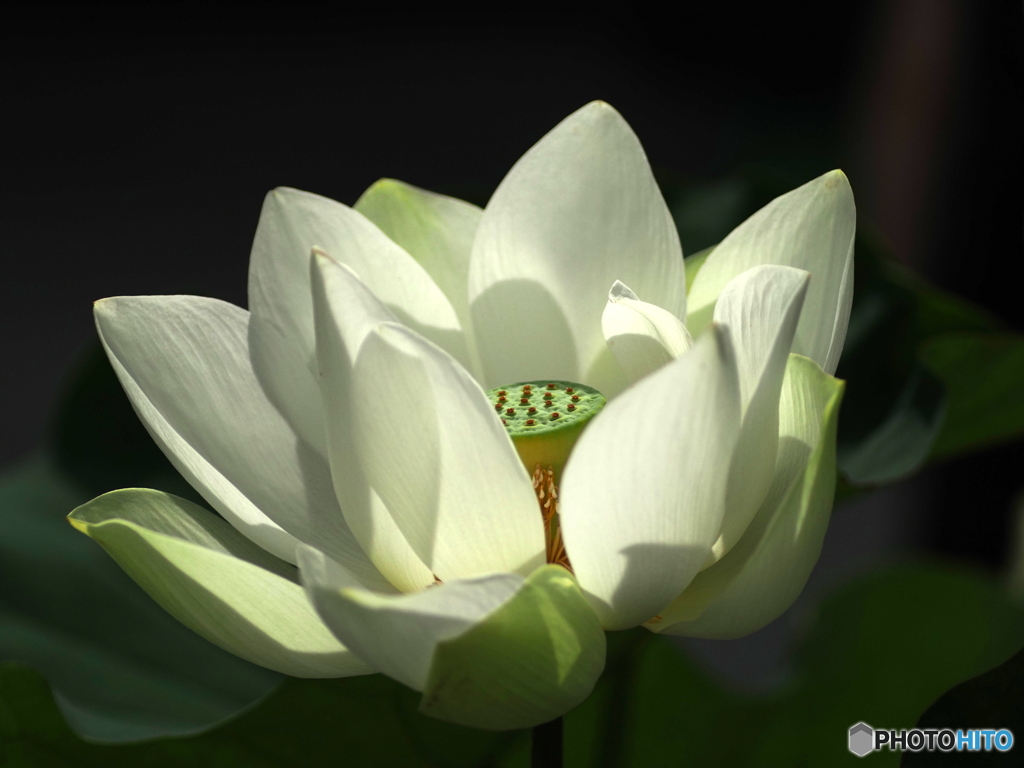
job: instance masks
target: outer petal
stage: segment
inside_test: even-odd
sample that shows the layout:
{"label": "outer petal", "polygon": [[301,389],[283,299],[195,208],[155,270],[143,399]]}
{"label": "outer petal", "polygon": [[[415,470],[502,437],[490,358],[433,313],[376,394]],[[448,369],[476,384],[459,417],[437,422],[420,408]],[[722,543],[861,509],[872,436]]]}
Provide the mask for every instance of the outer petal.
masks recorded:
{"label": "outer petal", "polygon": [[296,568],[261,550],[216,516],[185,500],[156,491],[130,489],[108,493],[74,510],[69,517],[71,524],[101,544],[139,585],[174,617],[216,645],[257,664],[297,677],[338,677],[370,673],[374,671],[343,647],[321,622],[297,581]]}
{"label": "outer petal", "polygon": [[333,200],[288,188],[279,188],[266,195],[252,248],[249,277],[249,306],[253,316],[252,354],[254,366],[271,399],[314,446],[324,447],[321,404],[316,396],[314,327],[309,277],[309,259],[312,248],[319,247],[339,261],[350,266],[393,312],[407,323],[462,358],[466,357],[465,341],[453,308],[422,266],[359,213]]}
{"label": "outer petal", "polygon": [[511,600],[461,636],[438,644],[419,711],[464,725],[495,730],[532,727],[561,715],[587,699],[603,669],[605,657],[605,634],[572,575],[560,566],[549,565],[534,571]]}
{"label": "outer petal", "polygon": [[755,267],[734,278],[721,293],[715,308],[715,322],[728,326],[737,356],[741,399],[744,412],[740,438],[731,468],[726,510],[720,540],[714,549],[719,558],[738,540],[759,508],[772,482],[778,442],[779,399],[787,362],[808,286],[808,273],[793,268],[772,265]]}
{"label": "outer petal", "polygon": [[349,268],[320,253],[315,253],[310,264],[316,327],[318,364],[329,448],[329,457],[334,488],[346,521],[365,552],[391,583],[403,591],[414,591],[433,583],[434,577],[430,570],[415,553],[365,476],[358,454],[354,435],[353,370],[359,350],[365,338],[378,323],[395,319],[392,314]]}
{"label": "outer petal", "polygon": [[685,274],[677,232],[637,137],[619,113],[603,102],[592,102],[562,121],[515,164],[486,206],[474,243],[470,272],[470,305],[488,387],[533,378],[562,378],[588,383],[589,372],[605,348],[600,322],[609,284],[621,279],[649,301],[682,318],[686,313]]}
{"label": "outer petal", "polygon": [[358,546],[344,522],[332,490],[330,472],[323,458],[299,437],[269,401],[253,371],[247,347],[248,312],[227,303],[202,297],[171,296],[163,297],[124,297],[97,301],[95,313],[99,333],[115,371],[147,429],[180,472],[222,516],[259,546],[292,563],[297,539],[315,543],[370,583],[379,584],[383,581]]}
{"label": "outer petal", "polygon": [[474,205],[458,199],[434,193],[391,179],[381,179],[364,192],[354,207],[420,263],[445,294],[458,316],[463,329],[470,329],[468,295],[469,268],[472,245],[483,210]]}
{"label": "outer petal", "polygon": [[725,329],[716,327],[702,337],[687,354],[648,377],[607,406],[582,435],[569,460],[561,488],[561,523],[568,554],[580,584],[606,629],[618,629],[641,624],[666,606],[689,582],[707,560],[722,523],[729,466],[740,427],[740,402],[735,358]]}
{"label": "outer petal", "polygon": [[856,217],[853,195],[846,175],[837,170],[826,174],[774,200],[730,233],[711,253],[701,267],[690,290],[687,326],[695,336],[711,320],[714,304],[723,288],[732,278],[754,266],[772,264],[796,267],[811,272],[812,279],[792,350],[815,360],[829,373],[834,372],[839,360],[848,324],[853,286],[853,251]]}
{"label": "outer petal", "polygon": [[[691,347],[693,342],[683,322],[670,312],[659,307],[639,300],[636,294],[620,281],[616,281],[609,292],[608,299],[602,318],[602,327],[606,342],[631,384],[678,357]],[[603,392],[608,397],[615,393]]]}
{"label": "outer petal", "polygon": [[720,561],[698,575],[688,589],[648,627],[656,632],[714,638],[736,638],[753,632],[780,616],[800,593],[818,558],[832,508],[835,480],[835,438],[844,383],[824,373],[813,361],[792,354],[788,367],[780,405],[780,444],[774,482],[762,508],[738,544]]}
{"label": "outer petal", "polygon": [[513,574],[493,574],[468,580],[457,580],[418,592],[402,595],[384,595],[360,588],[341,567],[312,548],[302,548],[300,558],[301,576],[310,598],[328,627],[351,648],[362,655],[375,669],[419,691],[425,688],[435,647],[439,642],[459,636],[513,596],[524,582],[523,577]]}
{"label": "outer petal", "polygon": [[531,482],[509,438],[481,388],[452,357],[405,327],[384,323],[365,339],[356,362],[353,403],[355,443],[365,474],[416,553],[438,577],[446,581],[495,572],[529,573],[544,562],[545,543],[541,516]]}
{"label": "outer petal", "polygon": [[503,574],[444,584],[415,595],[384,597],[346,586],[343,578],[332,577],[333,564],[311,550],[302,554],[302,579],[328,625],[360,647],[364,642],[376,665],[384,672],[425,693],[420,708],[423,713],[469,726],[498,730],[530,727],[557,717],[586,699],[604,666],[605,636],[571,574],[557,566],[543,566],[524,581],[518,576]]}

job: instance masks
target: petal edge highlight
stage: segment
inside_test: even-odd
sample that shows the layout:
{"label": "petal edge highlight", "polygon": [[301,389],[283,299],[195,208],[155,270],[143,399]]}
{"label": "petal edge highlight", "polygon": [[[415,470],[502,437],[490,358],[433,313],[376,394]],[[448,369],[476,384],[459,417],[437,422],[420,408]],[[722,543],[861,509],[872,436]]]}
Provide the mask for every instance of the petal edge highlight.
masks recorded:
{"label": "petal edge highlight", "polygon": [[844,383],[824,373],[815,361],[793,354],[788,365],[780,415],[780,446],[774,481],[764,505],[736,546],[722,560],[698,574],[689,588],[647,628],[660,633],[724,639],[741,637],[762,628],[783,613],[801,592],[819,556],[831,512],[836,477],[835,440]]}
{"label": "petal edge highlight", "polygon": [[98,542],[151,597],[182,623],[215,644],[254,663],[297,677],[339,677],[369,673],[374,671],[339,643],[322,623],[297,582],[296,568],[260,549],[225,522],[189,501],[156,491],[129,489],[107,493],[74,510],[68,518],[74,527]]}
{"label": "petal edge highlight", "polygon": [[734,277],[754,266],[772,264],[801,268],[811,273],[812,279],[792,351],[815,360],[828,373],[835,373],[846,334],[853,292],[853,252],[856,223],[856,208],[848,179],[842,171],[836,170],[825,174],[772,201],[741,224],[713,249],[701,267],[690,290],[687,325],[695,336],[711,320],[714,304],[726,284]]}
{"label": "petal edge highlight", "polygon": [[[614,107],[599,101],[586,105],[563,120],[523,155],[502,181],[486,207],[474,242],[470,268],[470,306],[487,385],[550,377],[592,383],[583,379],[605,348],[600,320],[609,285],[620,278],[647,300],[682,318],[686,312],[685,273],[677,231],[637,136]],[[565,332],[567,349],[553,355],[550,335]]]}
{"label": "petal edge highlight", "polygon": [[671,602],[707,561],[719,532],[724,512],[728,471],[740,428],[740,402],[736,362],[726,328],[715,326],[683,356],[644,379],[608,405],[586,429],[571,454],[561,486],[560,518],[566,546],[577,580],[606,629],[622,629],[641,624]]}

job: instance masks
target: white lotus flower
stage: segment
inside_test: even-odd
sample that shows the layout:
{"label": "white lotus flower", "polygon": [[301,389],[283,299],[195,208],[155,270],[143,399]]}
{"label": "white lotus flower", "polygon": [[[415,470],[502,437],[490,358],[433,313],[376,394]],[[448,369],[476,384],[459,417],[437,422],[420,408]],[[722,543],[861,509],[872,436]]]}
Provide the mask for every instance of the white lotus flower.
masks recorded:
{"label": "white lotus flower", "polygon": [[844,340],[852,290],[853,198],[844,174],[831,172],[772,202],[731,233],[705,260],[688,292],[677,233],[636,136],[615,109],[596,101],[562,121],[513,167],[485,209],[393,181],[378,181],[352,208],[311,194],[280,188],[266,197],[252,251],[248,311],[214,299],[186,296],[111,298],[96,303],[98,331],[121,382],[156,442],[221,517],[159,491],[121,490],[74,510],[71,522],[103,545],[166,610],[211,641],[258,664],[299,677],[334,677],[381,672],[423,693],[423,712],[484,728],[527,727],[556,717],[586,698],[604,664],[604,632],[643,624],[656,632],[726,638],[750,633],[777,617],[799,593],[818,555],[832,504],[836,418],[842,386],[832,377]]}

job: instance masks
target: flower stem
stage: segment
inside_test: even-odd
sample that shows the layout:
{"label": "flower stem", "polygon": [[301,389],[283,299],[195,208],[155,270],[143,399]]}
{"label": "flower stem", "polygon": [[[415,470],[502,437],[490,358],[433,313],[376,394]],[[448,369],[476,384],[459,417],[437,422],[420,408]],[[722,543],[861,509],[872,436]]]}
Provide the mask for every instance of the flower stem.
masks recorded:
{"label": "flower stem", "polygon": [[532,768],[562,768],[563,762],[563,721],[561,717],[549,722],[536,726],[532,730],[531,763]]}

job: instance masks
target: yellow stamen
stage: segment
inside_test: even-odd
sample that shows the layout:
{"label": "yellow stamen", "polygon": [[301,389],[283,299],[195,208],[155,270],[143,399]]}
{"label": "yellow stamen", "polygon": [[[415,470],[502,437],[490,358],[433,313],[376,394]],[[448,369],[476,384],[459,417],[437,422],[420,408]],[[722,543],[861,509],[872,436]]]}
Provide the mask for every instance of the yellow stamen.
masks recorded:
{"label": "yellow stamen", "polygon": [[555,474],[552,466],[545,469],[538,463],[534,467],[533,480],[533,487],[537,496],[545,529],[546,545],[546,557],[548,563],[561,565],[571,572],[572,570],[562,539],[558,517],[558,489],[555,483]]}

